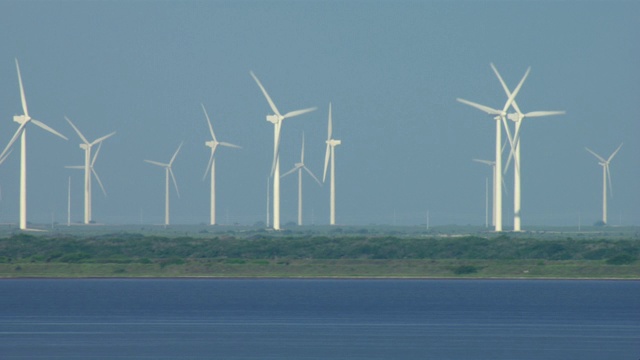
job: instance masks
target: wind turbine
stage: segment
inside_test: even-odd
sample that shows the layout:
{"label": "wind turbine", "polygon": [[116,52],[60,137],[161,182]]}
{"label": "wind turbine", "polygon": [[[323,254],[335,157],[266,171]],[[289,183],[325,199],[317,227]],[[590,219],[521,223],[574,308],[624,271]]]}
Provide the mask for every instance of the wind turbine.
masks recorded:
{"label": "wind turbine", "polygon": [[[82,141],[82,143],[78,146],[85,151],[85,159],[84,166],[67,166],[67,168],[84,169],[84,223],[89,225],[92,221],[92,197],[91,174],[93,173],[106,197],[106,192],[98,175],[94,168],[94,165],[101,146],[103,141],[115,134],[114,132],[96,139],[92,142],[89,142],[86,138],[67,116],[65,118],[79,136]],[[91,148],[98,144],[99,146],[92,160],[91,155]]]}
{"label": "wind turbine", "polygon": [[225,142],[219,142],[216,137],[209,117],[205,108],[203,104],[201,104],[204,113],[208,124],[212,140],[205,142],[205,145],[211,148],[211,153],[210,157],[203,179],[203,181],[209,171],[211,171],[211,180],[210,203],[210,225],[216,225],[215,190],[215,160],[214,155],[216,150],[218,146],[221,146],[235,148],[241,148],[240,146]]}
{"label": "wind turbine", "polygon": [[19,83],[22,107],[24,115],[14,115],[13,120],[20,125],[7,145],[0,155],[0,161],[4,161],[12,146],[19,136],[21,137],[21,150],[20,173],[20,201],[19,226],[21,230],[27,230],[27,202],[26,173],[26,127],[28,123],[32,123],[37,126],[49,132],[66,140],[68,140],[66,137],[45,124],[29,116],[27,104],[19,66],[17,58],[15,59]]}
{"label": "wind turbine", "polygon": [[[565,111],[534,111],[523,114],[520,110],[514,98],[512,105],[516,112],[507,114],[507,118],[515,123],[515,130],[513,138],[509,138],[511,146],[511,151],[504,172],[507,172],[512,156],[514,159],[514,231],[521,231],[521,181],[520,134],[520,128],[525,117],[539,117],[565,114]],[[510,97],[511,93],[509,89],[493,63],[491,63],[491,67],[498,78],[507,96]]]}
{"label": "wind turbine", "polygon": [[302,144],[301,157],[300,162],[296,163],[294,167],[280,177],[284,177],[298,170],[298,225],[301,226],[302,224],[302,172],[303,168],[321,187],[322,184],[314,174],[305,166],[304,161],[304,143],[305,145],[304,136],[303,132],[302,139]]}
{"label": "wind turbine", "polygon": [[326,142],[327,145],[325,155],[325,161],[323,177],[323,183],[326,179],[327,167],[328,166],[329,158],[331,158],[331,169],[330,192],[330,225],[335,225],[335,147],[341,144],[341,141],[332,138],[332,107],[330,102],[329,106],[328,123],[328,134]]}
{"label": "wind turbine", "polygon": [[282,116],[261,83],[253,72],[249,72],[260,88],[268,102],[271,109],[274,113],[273,115],[267,115],[266,120],[274,124],[274,146],[273,159],[271,171],[274,180],[273,183],[273,226],[274,230],[280,230],[280,184],[279,161],[279,152],[280,132],[283,120],[289,118],[297,116],[316,110],[316,107],[308,108],[289,112]]}
{"label": "wind turbine", "polygon": [[149,160],[144,160],[144,161],[154,165],[160,166],[165,168],[166,179],[165,182],[165,226],[169,225],[169,188],[170,176],[173,181],[177,195],[180,196],[176,180],[172,170],[172,165],[175,159],[183,144],[181,143],[172,157],[169,163],[167,164]]}
{"label": "wind turbine", "polygon": [[[496,177],[496,165],[495,161],[486,160],[480,159],[472,159],[473,161],[487,165],[492,167],[492,174],[493,178],[492,193],[493,193],[492,200],[492,226],[495,226],[496,210],[496,194],[497,192],[495,188],[497,186]],[[503,191],[506,192],[506,186],[503,178],[502,183]]]}
{"label": "wind turbine", "polygon": [[613,158],[619,151],[623,144],[621,143],[617,149],[610,155],[608,159],[605,159],[588,148],[585,147],[586,150],[592,154],[599,160],[599,164],[603,167],[603,206],[602,221],[605,226],[607,223],[607,183],[608,181],[609,190],[613,195],[611,181],[611,177],[609,167],[610,162]]}
{"label": "wind turbine", "polygon": [[[483,111],[491,115],[495,115],[494,120],[496,120],[496,134],[495,157],[495,164],[496,184],[502,184],[502,164],[501,129],[501,121],[507,130],[508,132],[508,128],[506,122],[507,110],[511,105],[529,73],[530,69],[529,68],[513,93],[509,97],[502,110],[494,109],[490,107],[459,98],[456,99],[458,101]],[[500,186],[495,186],[494,189],[496,190],[495,197],[495,232],[502,232],[502,190]]]}

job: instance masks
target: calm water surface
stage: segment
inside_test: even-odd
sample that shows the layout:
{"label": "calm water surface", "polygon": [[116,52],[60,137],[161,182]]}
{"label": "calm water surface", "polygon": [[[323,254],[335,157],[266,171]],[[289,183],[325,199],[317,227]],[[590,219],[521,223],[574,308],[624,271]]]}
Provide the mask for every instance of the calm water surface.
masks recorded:
{"label": "calm water surface", "polygon": [[93,280],[0,280],[0,359],[475,359],[581,359],[640,359],[640,282],[634,281],[370,280]]}

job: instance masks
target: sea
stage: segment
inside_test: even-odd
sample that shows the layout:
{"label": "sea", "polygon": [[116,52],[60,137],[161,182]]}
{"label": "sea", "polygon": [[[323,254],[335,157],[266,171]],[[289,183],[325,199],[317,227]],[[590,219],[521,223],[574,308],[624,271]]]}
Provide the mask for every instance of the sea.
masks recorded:
{"label": "sea", "polygon": [[533,360],[548,359],[611,360],[640,360],[640,281],[544,280],[416,280],[380,279],[10,279],[0,280],[0,359],[414,359]]}

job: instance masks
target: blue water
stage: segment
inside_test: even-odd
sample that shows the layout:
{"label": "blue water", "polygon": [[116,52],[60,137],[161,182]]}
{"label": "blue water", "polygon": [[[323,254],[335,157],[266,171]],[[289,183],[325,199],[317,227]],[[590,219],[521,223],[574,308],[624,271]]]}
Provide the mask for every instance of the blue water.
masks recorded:
{"label": "blue water", "polygon": [[92,280],[0,280],[0,359],[475,359],[563,359],[640,359],[640,282],[632,281],[368,280]]}

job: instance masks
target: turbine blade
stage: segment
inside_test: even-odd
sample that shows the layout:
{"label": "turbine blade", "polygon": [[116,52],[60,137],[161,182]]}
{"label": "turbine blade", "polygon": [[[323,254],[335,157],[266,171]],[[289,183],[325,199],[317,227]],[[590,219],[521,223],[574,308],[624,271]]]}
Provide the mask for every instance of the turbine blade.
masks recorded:
{"label": "turbine blade", "polygon": [[8,152],[17,139],[22,133],[23,130],[27,123],[28,122],[23,122],[25,123],[22,123],[14,134],[14,135],[9,142],[3,151],[0,155],[0,159],[6,158],[8,156]]}
{"label": "turbine blade", "polygon": [[173,155],[169,163],[169,166],[171,166],[177,155],[181,148],[183,144],[183,142],[181,142],[175,153]]}
{"label": "turbine blade", "polygon": [[561,115],[566,113],[566,111],[534,111],[526,114],[524,114],[524,116],[529,117],[540,117],[544,116]]}
{"label": "turbine blade", "polygon": [[2,157],[0,157],[0,165],[5,161],[12,152],[12,149],[10,149],[7,153],[7,154]]}
{"label": "turbine blade", "polygon": [[503,170],[503,175],[507,173],[509,169],[511,161],[512,161],[513,156],[513,152],[510,152],[507,159],[506,163]]}
{"label": "turbine blade", "polygon": [[145,162],[155,165],[163,167],[168,167],[169,165],[170,164],[161,163],[156,161],[148,160],[144,160]]}
{"label": "turbine blade", "polygon": [[241,149],[242,147],[237,145],[225,142],[219,142],[218,145],[228,147]]}
{"label": "turbine blade", "polygon": [[214,142],[217,142],[213,129],[212,124],[209,117],[207,112],[203,104],[201,104],[202,108],[206,118],[210,132],[211,135]]}
{"label": "turbine blade", "polygon": [[322,186],[322,184],[318,178],[305,166],[302,166],[313,179],[321,186]]}
{"label": "turbine blade", "polygon": [[208,162],[208,163],[203,176],[203,181],[205,180],[208,173],[210,169],[213,162],[214,156],[214,150],[212,149],[209,161]]}
{"label": "turbine blade", "polygon": [[327,144],[325,155],[325,160],[323,176],[323,180],[322,182],[324,183],[326,179],[326,176],[329,159],[330,153],[330,146],[331,145]]}
{"label": "turbine blade", "polygon": [[250,72],[251,76],[252,76],[260,88],[268,102],[272,110],[278,117],[282,117],[282,116],[268,94],[266,90],[256,76],[251,70]]}
{"label": "turbine blade", "polygon": [[293,173],[301,167],[299,166],[294,166],[294,168],[293,168],[280,176],[281,178],[285,178],[284,177],[291,174],[292,173]]}
{"label": "turbine blade", "polygon": [[599,155],[597,154],[593,151],[586,147],[585,148],[585,149],[596,157],[596,158],[604,163],[606,163],[606,160]]}
{"label": "turbine blade", "polygon": [[102,143],[100,142],[96,151],[94,154],[93,158],[90,165],[91,167],[92,169],[95,163],[101,148]]}
{"label": "turbine blade", "polygon": [[617,149],[611,154],[607,161],[607,163],[611,161],[615,155],[616,155],[621,148],[623,144],[622,142]]}
{"label": "turbine blade", "polygon": [[301,159],[300,163],[304,164],[304,152],[305,142],[304,131],[302,134],[302,144],[301,155]]}
{"label": "turbine blade", "polygon": [[65,118],[70,125],[71,125],[74,130],[79,136],[83,143],[88,144],[89,144],[89,142],[80,131],[66,115]]}
{"label": "turbine blade", "polygon": [[506,184],[505,179],[506,178],[502,177],[502,181],[503,193],[504,195],[508,195],[508,192]]}
{"label": "turbine blade", "polygon": [[91,170],[97,181],[105,197],[107,196],[105,189],[100,179],[100,178],[97,173],[93,167],[91,167]]}
{"label": "turbine blade", "polygon": [[37,120],[33,119],[31,119],[31,122],[43,129],[66,140],[68,140],[68,138],[61,134],[56,131],[50,127],[43,123]]}
{"label": "turbine blade", "polygon": [[513,92],[509,97],[508,101],[505,104],[501,113],[502,114],[506,113],[507,110],[511,105],[515,99],[515,98],[519,92],[524,82],[528,76],[531,69],[530,66],[516,88]]}
{"label": "turbine blade", "polygon": [[168,169],[174,185],[178,198],[180,198],[180,195],[177,183],[173,172],[170,166],[169,165]]}
{"label": "turbine blade", "polygon": [[23,83],[21,78],[21,74],[17,58],[15,59],[17,71],[19,83],[21,97],[21,101],[24,114],[25,116],[26,114],[27,118],[29,117],[28,113],[28,109],[24,90]]}
{"label": "turbine blade", "polygon": [[328,123],[328,135],[327,140],[330,140],[332,135],[332,105],[330,102],[329,106]]}
{"label": "turbine blade", "polygon": [[[511,158],[514,157],[515,159],[515,152],[514,154],[515,148],[514,137],[511,136],[511,132],[506,121],[506,117],[502,117],[501,119],[503,123],[503,125],[506,131],[509,144],[510,144],[510,151],[508,161],[503,172],[503,173],[507,173],[509,163]],[[520,125],[521,122],[516,123]],[[516,127],[518,127],[517,124]],[[517,166],[517,164],[514,165]]]}
{"label": "turbine blade", "polygon": [[314,111],[318,108],[316,107],[311,107],[313,108],[308,108],[300,110],[297,110],[286,113],[283,117],[284,118],[289,118],[297,116],[310,112]]}
{"label": "turbine blade", "polygon": [[499,115],[503,114],[499,110],[483,105],[466,100],[461,98],[457,98],[456,100],[462,103],[476,108],[489,114],[494,115]]}
{"label": "turbine blade", "polygon": [[471,160],[477,162],[482,163],[488,165],[493,166],[495,165],[495,161],[484,160],[480,159],[473,159]]}
{"label": "turbine blade", "polygon": [[[508,87],[499,73],[497,69],[493,63],[490,64],[494,72],[498,78],[508,98],[512,95]],[[513,103],[513,107],[520,116],[522,114],[517,104],[514,99]]]}
{"label": "turbine blade", "polygon": [[92,146],[99,143],[103,143],[101,142],[114,135],[115,135],[116,132],[113,132],[109,134],[99,138],[95,140],[90,144],[88,145]]}

